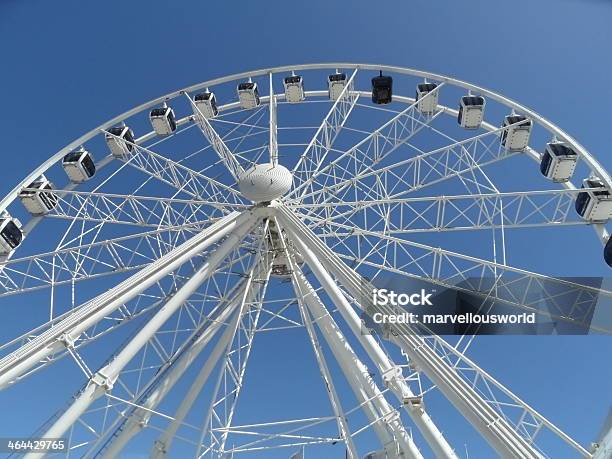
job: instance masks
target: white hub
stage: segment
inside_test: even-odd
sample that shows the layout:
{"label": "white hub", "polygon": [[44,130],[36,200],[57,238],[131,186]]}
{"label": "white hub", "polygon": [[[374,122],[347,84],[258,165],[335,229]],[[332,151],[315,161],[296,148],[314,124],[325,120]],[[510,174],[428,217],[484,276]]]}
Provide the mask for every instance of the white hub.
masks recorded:
{"label": "white hub", "polygon": [[290,190],[292,186],[293,178],[291,172],[286,168],[280,165],[274,165],[270,163],[266,163],[253,166],[241,174],[238,180],[238,186],[242,195],[253,202],[265,202],[280,198]]}

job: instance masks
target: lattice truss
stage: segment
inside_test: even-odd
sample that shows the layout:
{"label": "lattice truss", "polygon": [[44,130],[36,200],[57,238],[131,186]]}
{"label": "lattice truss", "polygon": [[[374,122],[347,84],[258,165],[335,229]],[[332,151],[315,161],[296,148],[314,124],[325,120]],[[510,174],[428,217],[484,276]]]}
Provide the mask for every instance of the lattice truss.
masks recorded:
{"label": "lattice truss", "polygon": [[[281,77],[290,69],[246,75],[259,83],[259,106],[245,110],[235,95],[236,77],[199,85],[152,102],[94,130],[40,169],[54,184],[55,205],[44,214],[29,215],[14,196],[4,208],[24,221],[24,244],[0,259],[0,305],[10,312],[29,304],[23,324],[4,336],[0,349],[0,397],[20,389],[22,380],[63,370],[70,382],[47,398],[60,402],[40,409],[53,415],[32,425],[33,435],[68,438],[68,457],[120,457],[126,450],[144,452],[154,457],[286,457],[301,449],[313,457],[360,457],[375,449],[383,457],[459,457],[459,447],[441,413],[429,412],[429,400],[446,400],[483,440],[472,448],[517,458],[553,457],[559,447],[589,459],[605,457],[579,443],[468,357],[475,336],[444,337],[406,326],[365,334],[362,312],[398,312],[368,303],[372,287],[384,277],[419,280],[469,293],[484,305],[493,300],[517,311],[535,312],[546,323],[609,334],[612,327],[593,318],[612,293],[601,285],[560,278],[513,265],[510,235],[529,231],[568,234],[585,241],[591,225],[603,242],[609,236],[604,222],[587,220],[573,210],[578,193],[603,191],[601,187],[580,189],[579,177],[603,174],[597,161],[581,150],[574,178],[561,185],[542,179],[536,166],[541,157],[534,145],[517,152],[502,146],[499,137],[522,122],[499,127],[498,117],[523,108],[488,92],[487,118],[477,130],[465,130],[457,125],[456,100],[475,88],[440,78],[436,88],[418,100],[409,96],[424,74],[405,72],[395,76],[394,103],[383,106],[370,103],[369,81],[373,68],[354,66],[344,70],[344,86],[334,99],[326,87],[308,91],[300,104],[287,101]],[[308,361],[321,380],[318,390],[326,408],[320,415],[294,416],[289,403],[280,419],[258,408],[248,413],[249,380],[259,338],[278,335],[278,347],[295,335],[308,344],[306,353],[293,356]],[[237,183],[252,166],[264,163],[285,165],[293,174],[293,188],[276,202],[254,204],[243,197]],[[96,176],[83,184],[67,183],[61,167],[62,155],[81,143],[98,158]],[[149,131],[147,110],[164,102],[177,112],[177,129],[167,137]],[[566,139],[540,119],[535,117],[530,145]],[[215,91],[220,111],[215,118],[203,112],[193,95],[209,86]],[[302,404],[316,388],[302,386],[289,371],[282,376]],[[324,80],[334,68],[303,67],[305,81]],[[121,121],[138,134],[127,142],[110,129]],[[106,154],[108,140],[123,144],[124,154]],[[423,111],[423,102],[439,98],[434,110]],[[19,191],[36,192],[29,180]],[[514,182],[508,170],[522,177]],[[564,237],[552,236],[552,245]]]}

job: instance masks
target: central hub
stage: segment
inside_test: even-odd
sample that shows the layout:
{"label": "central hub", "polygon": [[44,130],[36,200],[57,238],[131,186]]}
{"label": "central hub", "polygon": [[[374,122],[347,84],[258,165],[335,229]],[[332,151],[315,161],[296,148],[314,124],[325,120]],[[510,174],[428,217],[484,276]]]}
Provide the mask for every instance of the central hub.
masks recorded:
{"label": "central hub", "polygon": [[286,168],[280,165],[274,165],[270,163],[266,163],[256,165],[243,172],[238,178],[238,186],[242,195],[246,198],[256,203],[264,202],[268,202],[279,198],[286,194],[292,187],[293,179],[292,173]]}

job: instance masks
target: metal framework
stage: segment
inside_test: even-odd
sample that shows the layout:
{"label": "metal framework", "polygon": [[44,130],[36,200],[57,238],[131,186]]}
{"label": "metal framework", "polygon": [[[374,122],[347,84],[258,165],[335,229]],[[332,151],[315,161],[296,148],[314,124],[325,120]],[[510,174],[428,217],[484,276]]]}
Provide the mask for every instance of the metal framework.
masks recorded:
{"label": "metal framework", "polygon": [[[612,191],[612,179],[594,157],[568,134],[528,108],[482,87],[436,74],[391,66],[336,63],[288,66],[242,73],[201,83],[145,103],[92,130],[53,155],[0,201],[3,218],[24,217],[23,243],[0,258],[0,304],[9,309],[26,301],[40,306],[0,347],[0,397],[19,392],[23,379],[69,367],[66,386],[52,395],[69,401],[52,416],[33,425],[34,437],[67,439],[66,457],[121,457],[126,448],[136,447],[153,457],[287,457],[298,449],[317,457],[359,458],[374,449],[383,457],[457,459],[459,445],[444,415],[425,403],[431,396],[446,401],[475,432],[473,449],[508,458],[580,457],[598,459],[609,457],[609,436],[590,450],[534,408],[469,357],[470,346],[479,344],[475,336],[443,337],[406,323],[380,334],[365,333],[362,312],[392,314],[397,310],[368,302],[376,280],[389,276],[426,281],[469,293],[484,303],[493,299],[517,311],[534,312],[557,326],[610,334],[612,326],[597,317],[597,308],[612,295],[606,286],[555,277],[530,267],[510,265],[514,247],[508,243],[510,233],[540,235],[572,230],[577,244],[587,236],[583,226],[591,226],[602,243],[608,242],[607,221],[588,222],[573,210],[578,193]],[[240,411],[249,394],[249,379],[259,336],[273,334],[289,345],[299,332],[312,351],[312,368],[321,378],[320,396],[330,409],[318,416],[293,415],[286,405],[283,418]],[[532,138],[566,142],[578,155],[578,168],[571,179],[559,184],[538,176],[538,145],[511,152],[500,143],[500,134],[518,125],[503,126],[486,116],[493,106],[528,117],[533,123]],[[60,178],[62,157],[82,144],[101,158],[94,177],[80,184],[57,180],[52,207],[34,215],[23,212],[19,194],[40,192],[30,186],[41,174]],[[265,163],[292,171],[292,190],[268,202],[249,202],[236,186],[253,165]],[[149,131],[130,141],[109,132],[118,123],[139,126],[144,113],[163,102],[172,105],[178,115],[176,132],[164,138]],[[477,130],[463,130],[456,123],[458,97],[477,93],[488,100],[485,120]],[[369,103],[368,79],[379,70],[394,76],[400,89],[389,106]],[[273,89],[288,72],[299,72],[310,87],[303,102],[288,101]],[[246,110],[232,93],[246,78],[259,83],[258,106]],[[192,96],[208,87],[218,94],[218,114],[204,116]],[[424,80],[438,85],[418,101],[401,93]],[[125,155],[103,155],[104,139],[124,143]],[[324,86],[331,71],[344,86],[334,99]],[[580,189],[582,177],[600,177],[605,188]],[[292,396],[315,388],[301,387],[285,375]],[[426,97],[439,101],[433,111],[421,111]],[[272,171],[257,186],[275,186]],[[515,187],[507,184],[511,174],[525,176]]]}

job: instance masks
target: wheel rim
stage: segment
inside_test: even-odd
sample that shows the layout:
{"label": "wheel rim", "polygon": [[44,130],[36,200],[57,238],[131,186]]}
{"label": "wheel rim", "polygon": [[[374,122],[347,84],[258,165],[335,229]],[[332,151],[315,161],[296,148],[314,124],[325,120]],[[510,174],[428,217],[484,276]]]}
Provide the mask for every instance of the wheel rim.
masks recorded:
{"label": "wheel rim", "polygon": [[[354,403],[342,408],[346,393],[328,392],[335,415],[301,422],[330,425],[335,434],[305,435],[289,428],[283,435],[258,433],[263,439],[236,444],[242,427],[253,434],[271,426],[236,424],[234,400],[238,400],[255,333],[304,327],[324,380],[331,386],[337,378],[325,361],[359,358],[380,369],[386,366],[371,353],[394,345],[378,340],[369,343],[345,330],[343,336],[359,352],[342,354],[337,343],[316,322],[318,306],[303,299],[316,294],[348,315],[337,303],[343,298],[358,311],[350,285],[353,273],[372,279],[389,274],[425,279],[445,287],[475,275],[515,282],[533,282],[590,295],[592,302],[612,292],[557,279],[507,265],[506,231],[527,231],[538,226],[585,227],[587,223],[572,211],[580,179],[592,174],[612,188],[612,180],[598,162],[570,136],[528,108],[474,85],[434,74],[388,66],[345,64],[309,64],[248,72],[202,83],[143,104],[77,139],[36,169],[0,202],[2,209],[25,220],[26,243],[3,258],[1,300],[11,308],[25,296],[48,299],[44,314],[34,314],[24,333],[6,338],[0,357],[0,382],[8,386],[67,357],[92,393],[100,394],[73,420],[62,410],[40,432],[61,432],[81,454],[116,454],[130,437],[161,429],[156,455],[182,442],[198,454],[262,453],[260,448],[298,447],[343,442],[350,455],[370,444],[362,437],[392,438],[393,447],[417,458],[419,454],[402,423],[416,422],[425,440],[420,446],[454,458],[447,442],[435,437],[436,427],[419,417],[420,407],[407,409],[397,423],[377,421],[375,414],[392,407],[379,392],[385,381],[346,375],[349,362],[339,372],[356,388],[372,383],[380,402],[351,419]],[[547,454],[535,437],[542,428],[587,458],[591,454],[465,356],[473,339],[464,336],[451,345],[434,335],[423,341],[450,368],[470,367],[457,373],[468,383],[476,374],[486,388],[477,388],[483,400],[506,399],[471,410],[451,392],[461,385],[439,386],[435,366],[404,371],[404,379],[416,382],[415,398],[439,389],[496,451],[508,454]],[[534,123],[531,145],[555,138],[571,146],[579,155],[579,167],[569,182],[520,191],[503,191],[498,181],[497,163],[519,160],[536,169],[540,156],[536,146],[512,153],[499,146],[499,122],[506,109],[529,117]],[[198,431],[180,417],[174,432],[169,413],[182,410],[180,404],[159,412],[166,395],[158,385],[189,359],[190,351],[212,366],[201,387],[192,386],[194,402],[201,392],[211,391],[226,411],[208,408]],[[59,205],[44,216],[29,216],[20,206],[17,195],[41,174],[59,178],[63,156],[82,144],[94,153],[99,171],[93,180],[78,186],[56,178]],[[271,204],[251,205],[235,184],[242,170],[269,161],[287,165],[293,174],[293,189]],[[177,265],[106,315],[75,317],[87,304],[163,258]],[[96,372],[114,361],[101,351],[87,351],[107,339],[120,356],[172,298],[185,291],[188,297],[135,350],[107,381]],[[327,89],[307,90],[305,102],[289,104],[279,88],[290,71],[304,74],[306,84],[325,86],[324,76],[338,67],[346,73],[348,84],[337,102],[327,99]],[[446,104],[469,90],[485,96],[492,119],[469,134],[451,123],[458,112]],[[143,114],[165,101],[179,113],[176,133],[162,138],[144,129]],[[379,69],[396,77],[398,92],[391,106],[377,106],[368,102],[367,80]],[[104,135],[122,121],[138,132],[131,153],[121,158],[105,155]],[[439,84],[440,104],[433,113],[422,114],[414,97],[405,96],[411,83],[425,79]],[[249,77],[259,84],[262,105],[252,110],[241,109],[232,90]],[[219,118],[207,120],[189,98],[209,86],[221,101]],[[464,253],[452,247],[463,237],[464,250],[472,233],[490,235],[487,251]],[[217,254],[219,259],[192,290],[183,288]],[[508,433],[482,427],[495,413],[506,420]],[[326,244],[349,268],[336,268],[316,241]],[[501,300],[526,310],[535,309],[528,301],[497,293]],[[315,264],[342,285],[337,291],[312,269]],[[44,228],[58,237],[44,249],[38,239]],[[609,237],[604,223],[591,225],[603,242]],[[269,295],[268,284],[287,289],[286,296]],[[199,236],[203,241],[191,251],[175,255]],[[589,317],[574,317],[569,322],[595,327]],[[222,372],[208,359],[218,349]],[[392,350],[392,365],[407,365]],[[212,334],[202,352],[198,338]],[[237,214],[251,215],[254,221],[237,220]],[[334,313],[337,322],[347,322],[347,315]],[[213,318],[222,319],[224,326],[212,327]],[[518,420],[508,413],[508,406],[521,415]],[[224,386],[232,374],[235,388]],[[277,90],[271,104],[269,86]],[[526,173],[525,184],[537,174]],[[414,362],[426,356],[409,355]],[[313,249],[309,261],[303,252]],[[63,333],[49,331],[59,326]]]}

